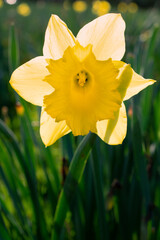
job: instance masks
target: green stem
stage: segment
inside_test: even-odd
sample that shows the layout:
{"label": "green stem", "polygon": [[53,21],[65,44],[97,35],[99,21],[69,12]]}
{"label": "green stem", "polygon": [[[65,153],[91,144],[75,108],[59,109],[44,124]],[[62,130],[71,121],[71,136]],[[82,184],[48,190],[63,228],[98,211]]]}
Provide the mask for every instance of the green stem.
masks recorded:
{"label": "green stem", "polygon": [[65,181],[64,186],[61,192],[58,202],[54,218],[54,227],[53,231],[52,240],[59,240],[60,238],[60,234],[66,215],[67,212],[71,203],[72,198],[74,195],[74,193],[79,182],[84,171],[89,154],[93,146],[94,142],[96,138],[96,135],[92,133],[89,133],[86,137],[85,136],[79,145],[74,155],[69,168],[69,172]]}

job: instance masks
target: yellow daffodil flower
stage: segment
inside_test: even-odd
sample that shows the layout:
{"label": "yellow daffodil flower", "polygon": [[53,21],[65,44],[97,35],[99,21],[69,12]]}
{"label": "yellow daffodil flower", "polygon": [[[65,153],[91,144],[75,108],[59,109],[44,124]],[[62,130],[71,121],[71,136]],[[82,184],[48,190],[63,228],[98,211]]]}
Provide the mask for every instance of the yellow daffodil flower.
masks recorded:
{"label": "yellow daffodil flower", "polygon": [[125,106],[123,102],[131,97],[149,85],[153,84],[155,81],[150,79],[146,79],[135,73],[131,66],[119,60],[123,57],[125,50],[125,41],[124,37],[125,23],[120,14],[107,14],[97,18],[83,27],[75,37],[62,20],[56,15],[51,16],[46,32],[43,50],[43,55],[35,58],[24,64],[14,71],[11,77],[10,83],[20,96],[33,104],[41,106],[42,108],[40,124],[40,132],[42,140],[46,146],[53,144],[58,139],[71,131],[75,136],[88,134],[90,131],[95,133],[104,141],[109,144],[121,144],[126,135],[127,121]]}
{"label": "yellow daffodil flower", "polygon": [[86,11],[87,7],[87,3],[84,1],[77,1],[73,2],[73,5],[72,6],[74,11],[81,13],[82,12]]}

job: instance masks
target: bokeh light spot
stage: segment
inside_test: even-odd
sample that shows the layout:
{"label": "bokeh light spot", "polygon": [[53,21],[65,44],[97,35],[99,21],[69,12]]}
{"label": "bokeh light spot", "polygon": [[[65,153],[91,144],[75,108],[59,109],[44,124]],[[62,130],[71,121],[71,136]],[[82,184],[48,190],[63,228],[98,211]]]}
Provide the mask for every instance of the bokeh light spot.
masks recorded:
{"label": "bokeh light spot", "polygon": [[7,4],[12,5],[16,4],[17,0],[5,0]]}

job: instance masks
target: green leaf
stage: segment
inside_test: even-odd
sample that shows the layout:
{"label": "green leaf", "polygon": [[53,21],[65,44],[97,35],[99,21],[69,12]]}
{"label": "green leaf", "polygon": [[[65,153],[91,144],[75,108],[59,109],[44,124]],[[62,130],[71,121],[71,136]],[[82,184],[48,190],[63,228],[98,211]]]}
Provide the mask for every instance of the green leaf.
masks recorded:
{"label": "green leaf", "polygon": [[137,110],[134,104],[133,111],[134,112],[133,119],[133,150],[135,167],[137,179],[139,182],[141,187],[142,193],[145,199],[146,207],[148,207],[150,203],[150,199],[149,184],[146,169],[145,158],[142,149],[142,141],[140,125],[136,114]]}
{"label": "green leaf", "polygon": [[16,33],[14,24],[13,23],[10,27],[9,36],[9,46],[8,50],[9,60],[9,65],[10,73],[11,73],[18,67],[19,63],[19,45]]}
{"label": "green leaf", "polygon": [[33,206],[34,211],[36,219],[37,227],[37,235],[38,239],[42,240],[43,238],[48,239],[47,229],[46,228],[46,224],[40,204],[38,197],[37,191],[37,187],[36,189],[34,178],[30,172],[26,163],[26,161],[22,152],[19,146],[19,144],[13,132],[4,124],[2,120],[0,120],[0,130],[6,138],[10,141],[21,166],[25,175],[31,195]]}

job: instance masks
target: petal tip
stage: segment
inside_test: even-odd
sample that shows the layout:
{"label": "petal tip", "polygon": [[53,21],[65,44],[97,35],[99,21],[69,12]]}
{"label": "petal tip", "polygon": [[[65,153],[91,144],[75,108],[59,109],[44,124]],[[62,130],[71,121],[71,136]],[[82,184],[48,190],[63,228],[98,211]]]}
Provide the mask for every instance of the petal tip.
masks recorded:
{"label": "petal tip", "polygon": [[15,80],[14,82],[15,77],[14,77],[16,69],[12,74],[10,78],[9,83],[14,90],[18,93],[19,91],[16,89],[15,88],[14,84]]}
{"label": "petal tip", "polygon": [[158,82],[155,80],[151,79],[149,80],[153,83],[151,84]]}
{"label": "petal tip", "polygon": [[59,16],[55,14],[51,14],[50,20],[51,19],[60,20]]}

